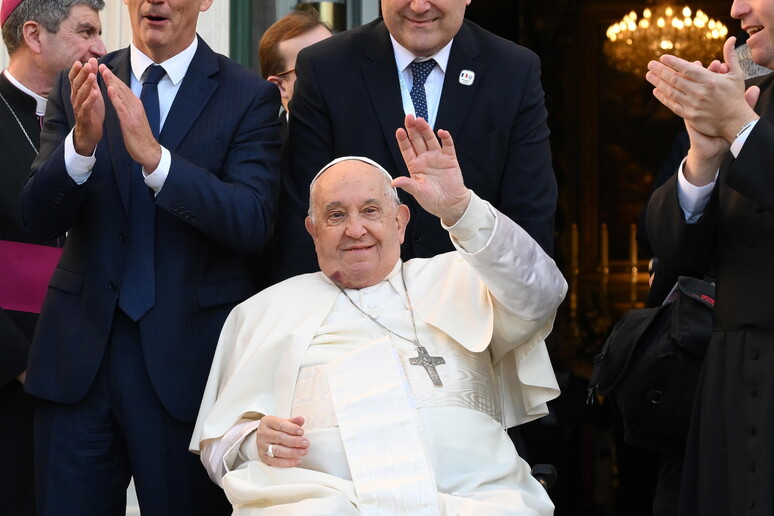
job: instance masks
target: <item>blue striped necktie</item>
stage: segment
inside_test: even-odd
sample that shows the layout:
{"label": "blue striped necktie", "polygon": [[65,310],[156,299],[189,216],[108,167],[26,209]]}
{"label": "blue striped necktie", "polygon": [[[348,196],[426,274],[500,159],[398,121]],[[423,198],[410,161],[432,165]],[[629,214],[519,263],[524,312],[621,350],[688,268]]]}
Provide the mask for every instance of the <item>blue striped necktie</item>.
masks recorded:
{"label": "blue striped necktie", "polygon": [[[134,163],[132,171],[132,186],[130,199],[129,236],[127,256],[119,299],[119,307],[134,321],[138,320],[155,304],[155,269],[154,262],[155,224],[155,203],[151,192],[145,183],[141,168],[138,163]],[[158,83],[166,73],[163,67],[154,64],[149,67],[142,88],[141,97],[147,118],[154,136],[158,142],[160,128],[160,113],[158,93]]]}

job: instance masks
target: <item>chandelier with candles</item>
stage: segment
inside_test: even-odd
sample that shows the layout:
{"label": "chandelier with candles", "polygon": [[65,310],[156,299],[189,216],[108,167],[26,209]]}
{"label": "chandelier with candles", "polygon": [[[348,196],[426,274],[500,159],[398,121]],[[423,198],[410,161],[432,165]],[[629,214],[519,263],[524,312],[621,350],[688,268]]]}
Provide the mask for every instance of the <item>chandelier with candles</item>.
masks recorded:
{"label": "chandelier with candles", "polygon": [[608,27],[604,50],[611,66],[620,71],[641,76],[645,74],[648,62],[664,54],[671,54],[690,61],[700,61],[706,66],[711,60],[721,57],[723,44],[729,31],[724,24],[708,17],[703,11],[697,10],[694,16],[690,7],[675,7],[665,4],[650,8],[646,8],[640,17],[633,11],[624,16],[622,20]]}

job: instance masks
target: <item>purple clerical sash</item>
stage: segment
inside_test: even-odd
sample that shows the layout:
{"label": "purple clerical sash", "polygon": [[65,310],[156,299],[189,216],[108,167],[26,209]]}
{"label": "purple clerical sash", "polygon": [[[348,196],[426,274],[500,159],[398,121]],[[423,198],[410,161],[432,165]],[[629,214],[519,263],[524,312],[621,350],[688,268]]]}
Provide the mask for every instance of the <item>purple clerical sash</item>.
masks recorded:
{"label": "purple clerical sash", "polygon": [[0,240],[0,308],[23,312],[40,313],[50,279],[62,253],[62,248]]}

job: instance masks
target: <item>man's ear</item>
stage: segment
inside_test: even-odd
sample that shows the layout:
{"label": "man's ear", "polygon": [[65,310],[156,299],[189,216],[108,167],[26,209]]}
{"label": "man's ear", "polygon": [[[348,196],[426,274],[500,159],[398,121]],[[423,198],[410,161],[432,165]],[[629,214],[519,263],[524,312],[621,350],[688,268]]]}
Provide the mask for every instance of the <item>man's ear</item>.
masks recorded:
{"label": "man's ear", "polygon": [[397,223],[397,228],[399,232],[399,238],[401,245],[404,241],[405,237],[405,232],[408,222],[410,218],[410,212],[409,208],[404,204],[400,204],[397,209],[396,219]]}
{"label": "man's ear", "polygon": [[281,97],[286,103],[290,100],[289,94],[281,78],[277,76],[270,76],[266,78],[268,81],[273,83],[278,87],[280,91]]}
{"label": "man's ear", "polygon": [[42,54],[42,49],[41,39],[42,33],[42,27],[37,21],[28,21],[23,24],[22,33],[25,45],[36,54]]}
{"label": "man's ear", "polygon": [[213,0],[200,0],[199,10],[200,12],[204,12],[208,10],[211,6],[213,2]]}
{"label": "man's ear", "polygon": [[305,227],[307,231],[314,240],[316,240],[316,229],[312,222],[310,217],[308,215],[305,219]]}

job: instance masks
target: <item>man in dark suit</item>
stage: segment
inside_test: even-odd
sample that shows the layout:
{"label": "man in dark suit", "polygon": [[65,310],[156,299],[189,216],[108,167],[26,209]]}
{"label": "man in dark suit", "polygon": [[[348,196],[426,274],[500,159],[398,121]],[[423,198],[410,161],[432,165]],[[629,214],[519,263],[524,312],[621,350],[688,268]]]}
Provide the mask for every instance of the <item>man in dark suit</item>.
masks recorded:
{"label": "man in dark suit", "polygon": [[23,228],[18,197],[40,145],[41,122],[49,93],[59,72],[76,62],[105,55],[99,12],[104,6],[103,0],[4,0],[0,9],[0,18],[5,46],[9,53],[9,67],[0,74],[0,197],[0,336],[0,442],[5,443],[0,473],[0,506],[5,513],[21,516],[35,515],[33,483],[33,432],[34,398],[23,391],[29,349],[46,285],[60,252],[61,240],[42,241],[31,238]]}
{"label": "man in dark suit", "polygon": [[195,33],[199,12],[208,9],[212,0],[126,0],[132,28],[132,46],[96,60],[74,65],[68,76],[61,76],[50,97],[40,154],[22,192],[22,212],[26,228],[42,239],[69,231],[64,253],[51,281],[30,355],[26,390],[40,398],[35,424],[37,485],[41,514],[124,514],[126,488],[133,475],[142,514],[230,514],[229,505],[187,448],[221,326],[233,306],[256,292],[248,271],[248,255],[266,239],[272,222],[278,185],[279,135],[277,88],[209,48]]}
{"label": "man in dark suit", "polygon": [[[427,119],[433,128],[450,131],[467,185],[523,227],[549,254],[553,246],[553,223],[558,189],[552,167],[539,60],[533,52],[496,36],[463,19],[468,0],[440,0],[432,2],[412,2],[408,0],[382,0],[382,18],[301,50],[296,61],[297,80],[291,106],[289,135],[291,171],[285,194],[292,204],[280,219],[283,226],[277,233],[281,246],[279,279],[316,268],[311,239],[302,232],[310,180],[321,167],[335,157],[360,154],[383,164],[394,176],[407,175],[394,136],[408,112]],[[426,257],[453,250],[448,236],[439,224],[407,195],[402,200],[411,208],[411,219],[403,249],[403,258]],[[414,68],[422,78],[415,79]]]}
{"label": "man in dark suit", "polygon": [[298,52],[308,46],[331,36],[330,30],[320,19],[318,13],[314,10],[302,9],[295,9],[271,25],[264,33],[259,42],[258,48],[260,71],[262,77],[276,85],[280,91],[282,104],[281,120],[287,122],[288,108],[289,102],[293,95],[296,77],[295,72],[295,64]]}
{"label": "man in dark suit", "polygon": [[[677,274],[709,275],[715,279],[717,293],[711,337],[698,386],[684,458],[678,514],[709,516],[735,514],[774,515],[774,374],[774,311],[769,300],[774,283],[770,267],[774,260],[774,183],[772,173],[774,146],[774,75],[761,76],[744,84],[744,72],[733,50],[735,38],[729,38],[724,47],[724,62],[715,61],[706,68],[667,54],[648,65],[647,80],[653,84],[655,98],[684,119],[691,145],[676,174],[654,192],[648,204],[647,229],[655,254]],[[750,35],[747,44],[756,63],[774,69],[774,0],[754,2],[733,2],[731,14]]]}

